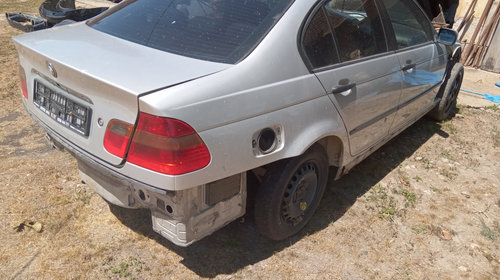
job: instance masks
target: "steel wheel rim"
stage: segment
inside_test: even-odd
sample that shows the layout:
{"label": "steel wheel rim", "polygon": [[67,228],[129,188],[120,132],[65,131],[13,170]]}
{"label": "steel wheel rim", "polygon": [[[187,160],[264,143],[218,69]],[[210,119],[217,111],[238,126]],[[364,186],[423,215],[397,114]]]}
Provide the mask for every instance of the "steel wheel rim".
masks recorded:
{"label": "steel wheel rim", "polygon": [[303,221],[304,216],[308,213],[317,191],[318,187],[318,166],[311,161],[309,161],[301,165],[294,174],[288,183],[282,198],[281,207],[281,217],[284,222],[293,226],[298,224]]}

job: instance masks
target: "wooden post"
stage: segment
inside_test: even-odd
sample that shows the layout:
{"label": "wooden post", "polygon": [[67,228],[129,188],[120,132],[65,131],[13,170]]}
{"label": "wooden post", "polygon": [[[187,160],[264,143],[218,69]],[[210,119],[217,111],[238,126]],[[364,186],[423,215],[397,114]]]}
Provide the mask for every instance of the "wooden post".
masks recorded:
{"label": "wooden post", "polygon": [[464,28],[462,33],[459,38],[459,41],[462,42],[464,37],[466,34],[469,28],[473,21],[473,16],[475,12],[474,10],[465,21],[465,26],[462,28]]}
{"label": "wooden post", "polygon": [[494,14],[492,16],[487,26],[483,32],[484,36],[483,37],[481,42],[480,40],[480,49],[473,62],[473,64],[474,68],[480,66],[477,64],[481,63],[487,50],[489,46],[495,30],[500,18],[500,4],[498,4]]}
{"label": "wooden post", "polygon": [[465,14],[464,15],[463,19],[458,28],[457,27],[457,32],[461,32],[460,31],[465,25],[465,24],[470,16],[469,14],[472,10],[472,13],[471,14],[473,15],[475,11],[473,9],[475,8],[477,1],[478,0],[473,0],[469,6]]}
{"label": "wooden post", "polygon": [[462,55],[462,62],[465,66],[471,52],[473,51],[475,43],[476,38],[487,17],[488,14],[494,1],[495,0],[488,0],[488,1],[483,12],[476,28],[470,40],[466,46]]}

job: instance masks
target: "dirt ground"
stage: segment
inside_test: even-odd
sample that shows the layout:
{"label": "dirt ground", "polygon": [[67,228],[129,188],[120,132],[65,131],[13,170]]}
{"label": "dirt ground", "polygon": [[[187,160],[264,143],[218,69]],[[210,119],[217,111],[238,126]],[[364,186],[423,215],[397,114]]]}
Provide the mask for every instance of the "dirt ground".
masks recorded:
{"label": "dirt ground", "polygon": [[[320,207],[309,225],[296,236],[281,242],[272,242],[258,235],[251,215],[235,222],[205,239],[187,248],[176,247],[152,231],[150,217],[147,211],[112,208],[79,180],[75,161],[69,154],[48,148],[43,133],[25,113],[18,88],[17,59],[10,38],[18,32],[9,27],[4,18],[0,20],[0,208],[0,279],[194,279],[198,278],[237,279],[241,278],[264,279],[500,279],[500,106],[476,96],[461,95],[458,115],[451,120],[439,123],[424,118],[370,156],[339,181],[331,180]],[[500,75],[468,69],[463,88],[485,93],[500,94],[500,88],[491,85],[491,81],[500,83]],[[0,11],[35,11],[41,2],[0,0]]]}

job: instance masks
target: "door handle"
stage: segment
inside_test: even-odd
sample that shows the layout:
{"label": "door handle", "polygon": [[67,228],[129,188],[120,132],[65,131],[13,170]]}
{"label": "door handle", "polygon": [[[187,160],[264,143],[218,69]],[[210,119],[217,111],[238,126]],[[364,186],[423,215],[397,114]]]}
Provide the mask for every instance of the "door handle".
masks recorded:
{"label": "door handle", "polygon": [[407,71],[416,67],[416,64],[414,63],[410,63],[412,64],[408,64],[400,69],[403,71]]}
{"label": "door handle", "polygon": [[334,87],[331,91],[332,94],[336,94],[339,93],[344,92],[353,88],[356,86],[356,83],[349,83],[351,84],[344,85],[340,85],[336,87]]}

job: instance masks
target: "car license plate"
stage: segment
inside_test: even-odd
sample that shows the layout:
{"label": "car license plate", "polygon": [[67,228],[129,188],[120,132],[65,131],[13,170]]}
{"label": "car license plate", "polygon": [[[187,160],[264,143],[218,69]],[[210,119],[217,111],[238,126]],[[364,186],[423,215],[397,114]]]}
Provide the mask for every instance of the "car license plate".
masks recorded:
{"label": "car license plate", "polygon": [[33,98],[34,105],[47,115],[62,125],[79,134],[85,136],[89,136],[89,131],[91,115],[91,109],[81,103],[66,97],[60,93],[55,91],[36,80],[35,83],[34,100]]}

